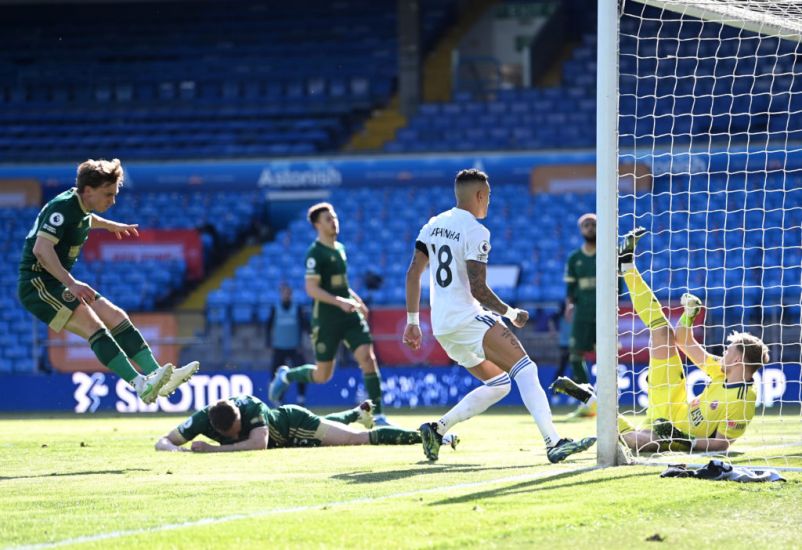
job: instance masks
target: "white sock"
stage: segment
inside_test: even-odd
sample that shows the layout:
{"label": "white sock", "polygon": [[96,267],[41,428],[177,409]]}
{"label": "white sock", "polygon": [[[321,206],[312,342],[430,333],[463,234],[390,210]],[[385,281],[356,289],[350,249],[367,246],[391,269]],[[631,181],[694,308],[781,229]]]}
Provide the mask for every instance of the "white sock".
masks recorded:
{"label": "white sock", "polygon": [[537,424],[547,447],[554,446],[560,439],[552,421],[552,417],[547,396],[539,382],[536,365],[528,356],[524,356],[510,371],[510,376],[516,382],[525,405]]}
{"label": "white sock", "polygon": [[145,382],[146,377],[139,373],[135,379],[131,381],[132,388],[133,387],[137,393],[141,391],[142,387]]}
{"label": "white sock", "polygon": [[507,395],[511,389],[511,382],[507,373],[503,373],[495,377],[485,381],[483,385],[473,390],[463,398],[437,422],[437,430],[440,435],[445,435],[451,427],[458,423],[466,420],[483,412]]}

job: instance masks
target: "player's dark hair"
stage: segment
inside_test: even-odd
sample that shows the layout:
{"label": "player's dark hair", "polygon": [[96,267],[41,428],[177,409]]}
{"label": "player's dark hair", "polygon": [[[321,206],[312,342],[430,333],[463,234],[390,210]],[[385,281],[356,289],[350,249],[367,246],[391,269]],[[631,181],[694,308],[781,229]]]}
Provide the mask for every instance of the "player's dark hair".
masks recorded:
{"label": "player's dark hair", "polygon": [[212,426],[217,432],[225,432],[231,428],[236,418],[236,411],[234,406],[229,400],[220,400],[209,409],[209,419]]}
{"label": "player's dark hair", "polygon": [[316,223],[320,215],[325,211],[334,212],[334,207],[330,203],[326,202],[322,202],[313,205],[309,208],[307,216],[309,222],[313,225]]}
{"label": "player's dark hair", "polygon": [[769,351],[767,346],[760,338],[745,332],[733,332],[727,339],[730,344],[737,346],[742,355],[742,361],[744,365],[748,370],[749,374],[752,375],[763,367],[770,359]]}
{"label": "player's dark hair", "polygon": [[455,179],[455,185],[458,186],[470,183],[479,182],[484,183],[488,183],[489,181],[487,174],[477,169],[466,169],[459,171]]}
{"label": "player's dark hair", "polygon": [[120,160],[115,158],[109,161],[102,159],[97,160],[89,159],[79,165],[77,171],[76,186],[80,194],[87,187],[98,188],[116,184],[123,185],[124,174]]}

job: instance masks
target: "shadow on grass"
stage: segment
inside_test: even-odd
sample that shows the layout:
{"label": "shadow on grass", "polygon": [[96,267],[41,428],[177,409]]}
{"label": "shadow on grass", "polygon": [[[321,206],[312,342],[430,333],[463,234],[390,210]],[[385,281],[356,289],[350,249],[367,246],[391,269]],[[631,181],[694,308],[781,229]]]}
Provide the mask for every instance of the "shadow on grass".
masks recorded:
{"label": "shadow on grass", "polygon": [[129,472],[146,472],[151,470],[143,468],[128,468],[130,469],[114,470],[101,470],[91,471],[69,472],[55,472],[47,474],[12,476],[0,476],[0,481],[42,478],[77,476],[100,475],[122,475]]}
{"label": "shadow on grass", "polygon": [[417,476],[447,473],[461,473],[485,471],[497,471],[527,469],[532,469],[531,465],[495,467],[488,467],[471,464],[451,464],[431,463],[422,461],[407,469],[373,472],[352,472],[333,475],[330,479],[342,480],[351,483],[371,483],[400,480]]}
{"label": "shadow on grass", "polygon": [[538,486],[551,482],[569,479],[590,472],[589,468],[576,471],[566,472],[496,488],[444,499],[427,504],[431,506],[444,505],[473,502],[479,499],[486,499],[533,492],[567,488],[577,486],[585,486],[628,478],[651,476],[657,476],[655,472],[638,472],[613,478],[591,479],[545,487]]}

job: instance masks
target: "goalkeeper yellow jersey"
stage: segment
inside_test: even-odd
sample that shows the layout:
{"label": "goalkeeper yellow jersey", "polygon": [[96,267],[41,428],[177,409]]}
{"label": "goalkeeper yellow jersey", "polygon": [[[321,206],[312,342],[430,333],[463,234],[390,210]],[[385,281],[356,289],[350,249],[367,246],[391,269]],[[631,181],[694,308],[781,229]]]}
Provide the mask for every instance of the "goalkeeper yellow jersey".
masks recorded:
{"label": "goalkeeper yellow jersey", "polygon": [[712,379],[700,396],[692,400],[688,405],[688,414],[674,419],[673,423],[676,428],[695,438],[708,438],[716,434],[733,440],[743,435],[755,412],[756,395],[752,382],[744,383],[727,383],[718,358],[708,355],[705,363],[698,366]]}

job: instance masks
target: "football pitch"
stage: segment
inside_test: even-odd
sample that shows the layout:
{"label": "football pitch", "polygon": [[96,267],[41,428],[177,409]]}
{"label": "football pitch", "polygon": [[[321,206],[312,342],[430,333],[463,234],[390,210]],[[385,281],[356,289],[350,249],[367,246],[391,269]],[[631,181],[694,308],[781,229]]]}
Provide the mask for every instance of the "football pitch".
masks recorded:
{"label": "football pitch", "polygon": [[[154,452],[153,442],[184,419],[176,416],[111,416],[3,417],[0,426],[0,547],[163,548],[574,548],[705,547],[752,548],[797,546],[802,516],[802,473],[785,472],[788,483],[749,484],[659,478],[661,467],[633,466],[596,470],[593,450],[556,465],[549,464],[534,424],[524,410],[500,408],[456,427],[462,441],[456,452],[443,447],[439,463],[426,462],[419,446],[378,446],[272,450],[264,452],[204,454]],[[437,415],[438,411],[393,412],[391,418],[400,425],[413,428]],[[575,423],[560,422],[557,429],[567,437],[595,434],[595,423],[589,420]],[[785,456],[787,466],[802,466],[802,454],[797,450]],[[788,422],[788,429],[799,429],[798,422]]]}

